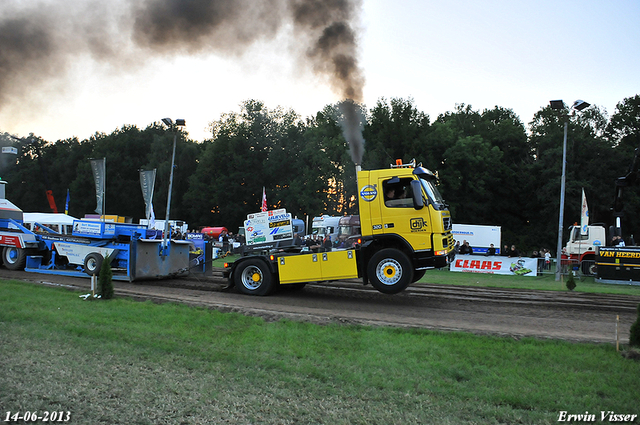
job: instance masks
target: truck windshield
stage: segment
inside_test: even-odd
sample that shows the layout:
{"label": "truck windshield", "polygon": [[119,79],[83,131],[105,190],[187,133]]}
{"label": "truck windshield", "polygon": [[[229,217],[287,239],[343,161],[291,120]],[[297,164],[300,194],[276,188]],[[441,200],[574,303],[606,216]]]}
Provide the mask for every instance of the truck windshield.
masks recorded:
{"label": "truck windshield", "polygon": [[433,180],[420,176],[420,181],[422,185],[424,191],[428,198],[430,203],[434,205],[434,208],[438,210],[447,208],[447,206],[441,195],[435,185]]}
{"label": "truck windshield", "polygon": [[340,225],[339,230],[339,235],[344,236],[350,236],[351,234],[351,226],[349,225]]}

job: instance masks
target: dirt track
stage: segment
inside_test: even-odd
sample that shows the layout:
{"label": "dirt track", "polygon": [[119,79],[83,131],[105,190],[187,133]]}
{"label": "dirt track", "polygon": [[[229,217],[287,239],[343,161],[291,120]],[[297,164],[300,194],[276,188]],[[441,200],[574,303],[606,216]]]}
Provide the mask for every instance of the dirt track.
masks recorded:
{"label": "dirt track", "polygon": [[[503,290],[421,284],[413,286],[401,294],[385,295],[353,281],[330,284],[309,284],[300,291],[282,291],[267,297],[255,297],[238,294],[234,289],[225,289],[226,285],[219,277],[138,282],[132,283],[114,281],[116,296],[127,296],[139,299],[149,299],[159,302],[178,302],[226,311],[232,311],[263,317],[269,321],[284,318],[321,323],[347,323],[382,326],[391,326],[446,330],[459,330],[482,334],[505,335],[517,338],[527,336],[575,341],[602,342],[616,344],[616,316],[620,315],[619,332],[620,343],[628,343],[630,325],[636,320],[635,306],[640,303],[640,297],[587,294],[562,292]],[[1,268],[0,279],[17,279],[43,284],[64,285],[90,290],[90,279],[11,271]]]}

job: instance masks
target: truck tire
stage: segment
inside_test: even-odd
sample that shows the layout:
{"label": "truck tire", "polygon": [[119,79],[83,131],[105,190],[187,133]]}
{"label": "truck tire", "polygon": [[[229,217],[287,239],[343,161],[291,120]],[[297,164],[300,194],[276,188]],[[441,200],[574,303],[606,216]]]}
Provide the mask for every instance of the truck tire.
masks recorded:
{"label": "truck tire", "polygon": [[272,274],[267,265],[264,261],[257,259],[251,259],[243,262],[234,273],[234,282],[236,287],[241,293],[249,295],[257,295],[262,296],[270,294],[275,286]]}
{"label": "truck tire", "polygon": [[373,287],[379,291],[386,294],[395,294],[401,292],[412,282],[414,273],[413,267],[409,258],[402,251],[392,248],[387,248],[376,252],[371,258],[368,264],[367,268],[369,280]]}
{"label": "truck tire", "polygon": [[104,258],[101,254],[97,253],[90,253],[85,257],[84,264],[84,272],[91,276],[96,276],[99,274]]}
{"label": "truck tire", "polygon": [[414,283],[418,281],[426,274],[426,270],[422,269],[424,270],[414,270],[413,278],[411,282],[412,283]]}
{"label": "truck tire", "polygon": [[14,247],[8,246],[4,248],[2,254],[2,259],[4,264],[7,269],[12,270],[21,270],[25,268],[26,262],[27,253],[25,249]]}
{"label": "truck tire", "polygon": [[597,271],[597,267],[595,263],[595,259],[590,259],[588,260],[583,260],[581,263],[582,273],[586,276],[593,276],[595,275]]}

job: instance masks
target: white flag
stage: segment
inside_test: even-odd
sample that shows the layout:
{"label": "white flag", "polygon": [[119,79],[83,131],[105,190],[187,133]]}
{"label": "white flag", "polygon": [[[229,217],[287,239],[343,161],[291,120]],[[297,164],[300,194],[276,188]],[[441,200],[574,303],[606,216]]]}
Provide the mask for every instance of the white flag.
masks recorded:
{"label": "white flag", "polygon": [[587,231],[589,219],[589,214],[587,202],[585,194],[584,189],[582,189],[582,196],[581,219],[581,235],[585,235],[589,232]]}

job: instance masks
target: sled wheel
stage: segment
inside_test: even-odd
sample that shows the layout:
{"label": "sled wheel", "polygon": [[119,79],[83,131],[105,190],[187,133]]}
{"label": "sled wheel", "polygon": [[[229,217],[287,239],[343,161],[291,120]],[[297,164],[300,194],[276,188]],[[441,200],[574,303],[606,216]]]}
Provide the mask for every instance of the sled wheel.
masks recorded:
{"label": "sled wheel", "polygon": [[84,263],[84,271],[89,275],[94,276],[98,275],[102,265],[104,259],[102,255],[98,253],[91,253],[86,256]]}
{"label": "sled wheel", "polygon": [[24,269],[26,263],[26,259],[27,255],[26,250],[12,246],[4,247],[2,257],[3,262],[6,268],[10,270],[20,270]]}

